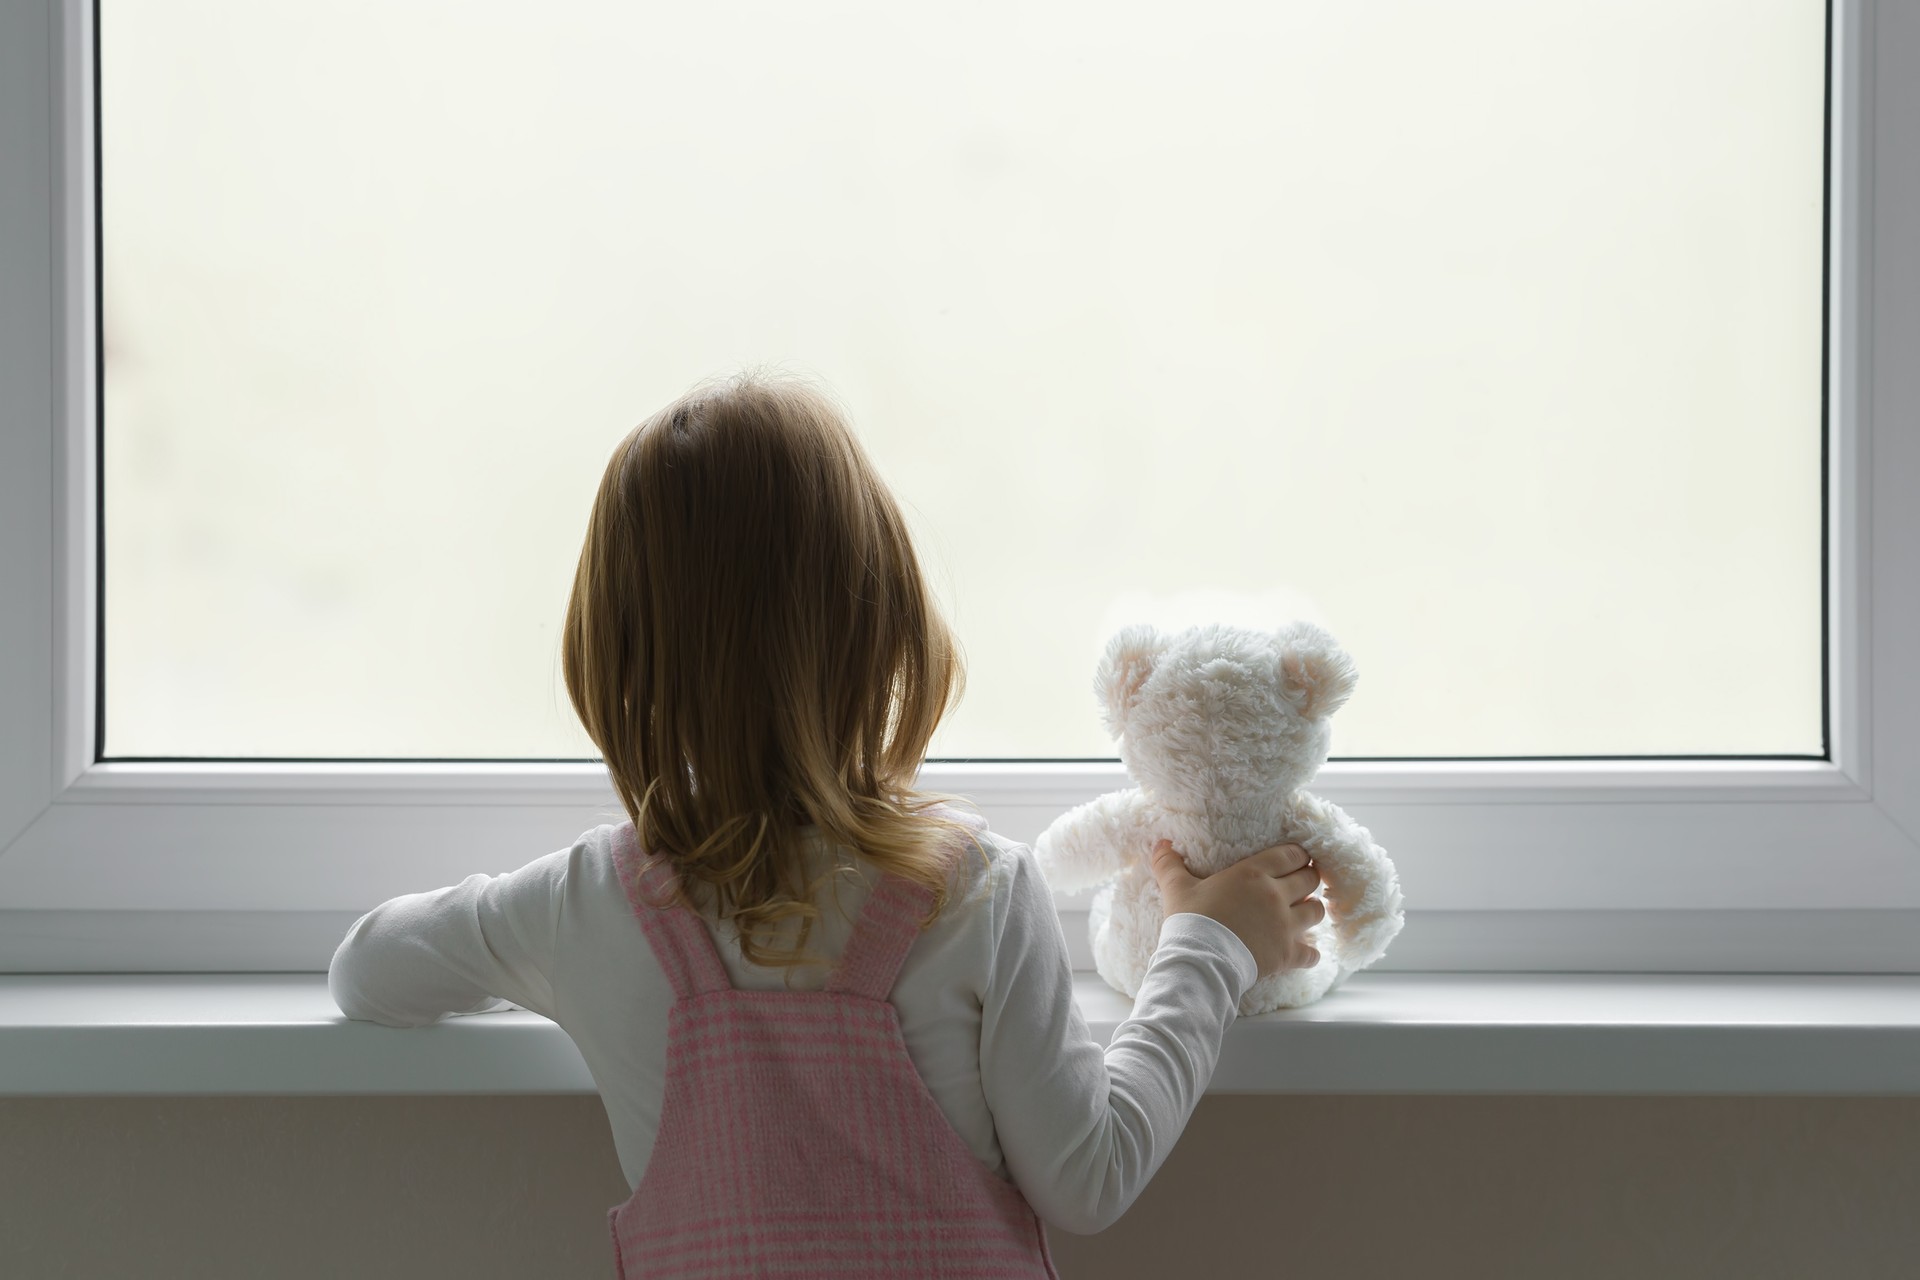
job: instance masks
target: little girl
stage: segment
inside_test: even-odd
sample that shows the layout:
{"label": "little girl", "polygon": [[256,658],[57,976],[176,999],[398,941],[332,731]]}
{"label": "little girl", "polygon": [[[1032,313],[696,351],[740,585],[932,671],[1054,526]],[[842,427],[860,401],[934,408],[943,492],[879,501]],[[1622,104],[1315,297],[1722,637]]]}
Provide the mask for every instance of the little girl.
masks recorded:
{"label": "little girl", "polygon": [[564,623],[563,669],[572,704],[601,753],[627,816],[511,873],[388,900],[357,921],[331,959],[329,988],[345,1016],[405,1027],[516,1004],[552,1019],[571,1036],[601,1091],[632,1198],[608,1212],[619,1276],[1053,1277],[1043,1222],[1078,1234],[1103,1230],[1128,1208],[1166,1157],[1208,1082],[1239,997],[1258,976],[1318,959],[1302,937],[1321,917],[1316,872],[1298,845],[1274,848],[1202,880],[1163,842],[1153,860],[1169,913],[1132,1014],[1103,1051],[1077,1011],[1062,926],[1029,850],[913,785],[928,741],[963,685],[959,653],[925,586],[899,509],[846,424],[825,398],[801,382],[745,376],[693,392],[641,424],[616,449],[599,486]]}

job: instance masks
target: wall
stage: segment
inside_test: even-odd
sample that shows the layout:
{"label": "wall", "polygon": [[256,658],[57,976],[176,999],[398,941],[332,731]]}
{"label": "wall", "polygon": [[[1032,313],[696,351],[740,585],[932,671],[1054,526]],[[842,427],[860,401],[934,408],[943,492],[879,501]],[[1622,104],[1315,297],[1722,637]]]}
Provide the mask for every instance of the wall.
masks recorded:
{"label": "wall", "polygon": [[[1125,1220],[1098,1237],[1053,1236],[1062,1277],[1266,1276],[1681,1277],[1902,1277],[1920,1274],[1920,1099],[1219,1097],[1204,1102],[1167,1166]],[[414,1277],[610,1277],[605,1210],[626,1195],[598,1097],[0,1099],[0,1275],[12,1280],[121,1276],[207,1280]]]}

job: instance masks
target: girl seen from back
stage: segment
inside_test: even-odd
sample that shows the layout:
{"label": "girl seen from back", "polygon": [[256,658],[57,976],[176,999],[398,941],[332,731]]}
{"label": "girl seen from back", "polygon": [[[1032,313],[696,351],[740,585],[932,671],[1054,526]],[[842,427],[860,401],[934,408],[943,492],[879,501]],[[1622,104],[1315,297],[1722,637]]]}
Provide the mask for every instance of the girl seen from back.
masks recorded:
{"label": "girl seen from back", "polygon": [[1321,917],[1316,872],[1298,846],[1280,846],[1199,880],[1164,843],[1153,860],[1169,914],[1130,1020],[1101,1048],[1076,1009],[1064,933],[1029,849],[988,832],[978,815],[913,786],[928,742],[964,683],[958,649],[925,586],[898,507],[833,403],[802,381],[745,375],[695,390],[641,424],[616,448],[599,487],[566,616],[561,652],[568,691],[628,815],[514,871],[389,900],[356,921],[331,960],[329,988],[345,1016],[404,1027],[517,1005],[552,1019],[574,1040],[601,1093],[632,1196],[607,1215],[620,1276],[1053,1276],[1044,1227],[1099,1232],[1128,1208],[1166,1157],[1208,1082],[1239,997],[1258,976],[1318,959],[1302,937]]}

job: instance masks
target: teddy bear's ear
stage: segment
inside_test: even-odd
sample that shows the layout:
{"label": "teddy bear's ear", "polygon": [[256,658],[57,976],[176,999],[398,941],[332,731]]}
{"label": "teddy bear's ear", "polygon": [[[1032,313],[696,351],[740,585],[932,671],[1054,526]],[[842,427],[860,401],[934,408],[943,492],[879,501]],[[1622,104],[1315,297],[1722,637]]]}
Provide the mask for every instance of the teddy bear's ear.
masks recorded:
{"label": "teddy bear's ear", "polygon": [[1279,633],[1276,667],[1282,694],[1307,718],[1315,719],[1331,716],[1349,699],[1357,683],[1357,670],[1350,656],[1322,629],[1310,623],[1297,622]]}
{"label": "teddy bear's ear", "polygon": [[1096,675],[1095,690],[1101,701],[1104,720],[1111,736],[1116,739],[1121,738],[1128,714],[1137,701],[1141,688],[1152,672],[1165,643],[1152,625],[1135,625],[1124,629],[1111,637]]}

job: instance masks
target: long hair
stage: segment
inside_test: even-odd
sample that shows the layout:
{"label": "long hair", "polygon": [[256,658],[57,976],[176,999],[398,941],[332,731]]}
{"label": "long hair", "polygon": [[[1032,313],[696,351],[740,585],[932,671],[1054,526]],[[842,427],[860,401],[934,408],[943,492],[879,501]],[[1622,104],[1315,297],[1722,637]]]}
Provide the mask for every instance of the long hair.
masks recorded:
{"label": "long hair", "polygon": [[801,380],[748,373],[697,388],[637,426],[615,449],[598,488],[565,617],[561,662],[571,703],[601,754],[642,849],[661,856],[677,871],[681,900],[703,902],[735,925],[749,962],[783,967],[818,962],[803,950],[819,911],[814,893],[832,873],[809,881],[802,858],[802,827],[934,892],[930,921],[945,906],[952,839],[970,829],[934,807],[953,798],[916,791],[912,785],[934,729],[965,687],[962,656],[923,579],[901,512],[845,421],[827,396]]}

